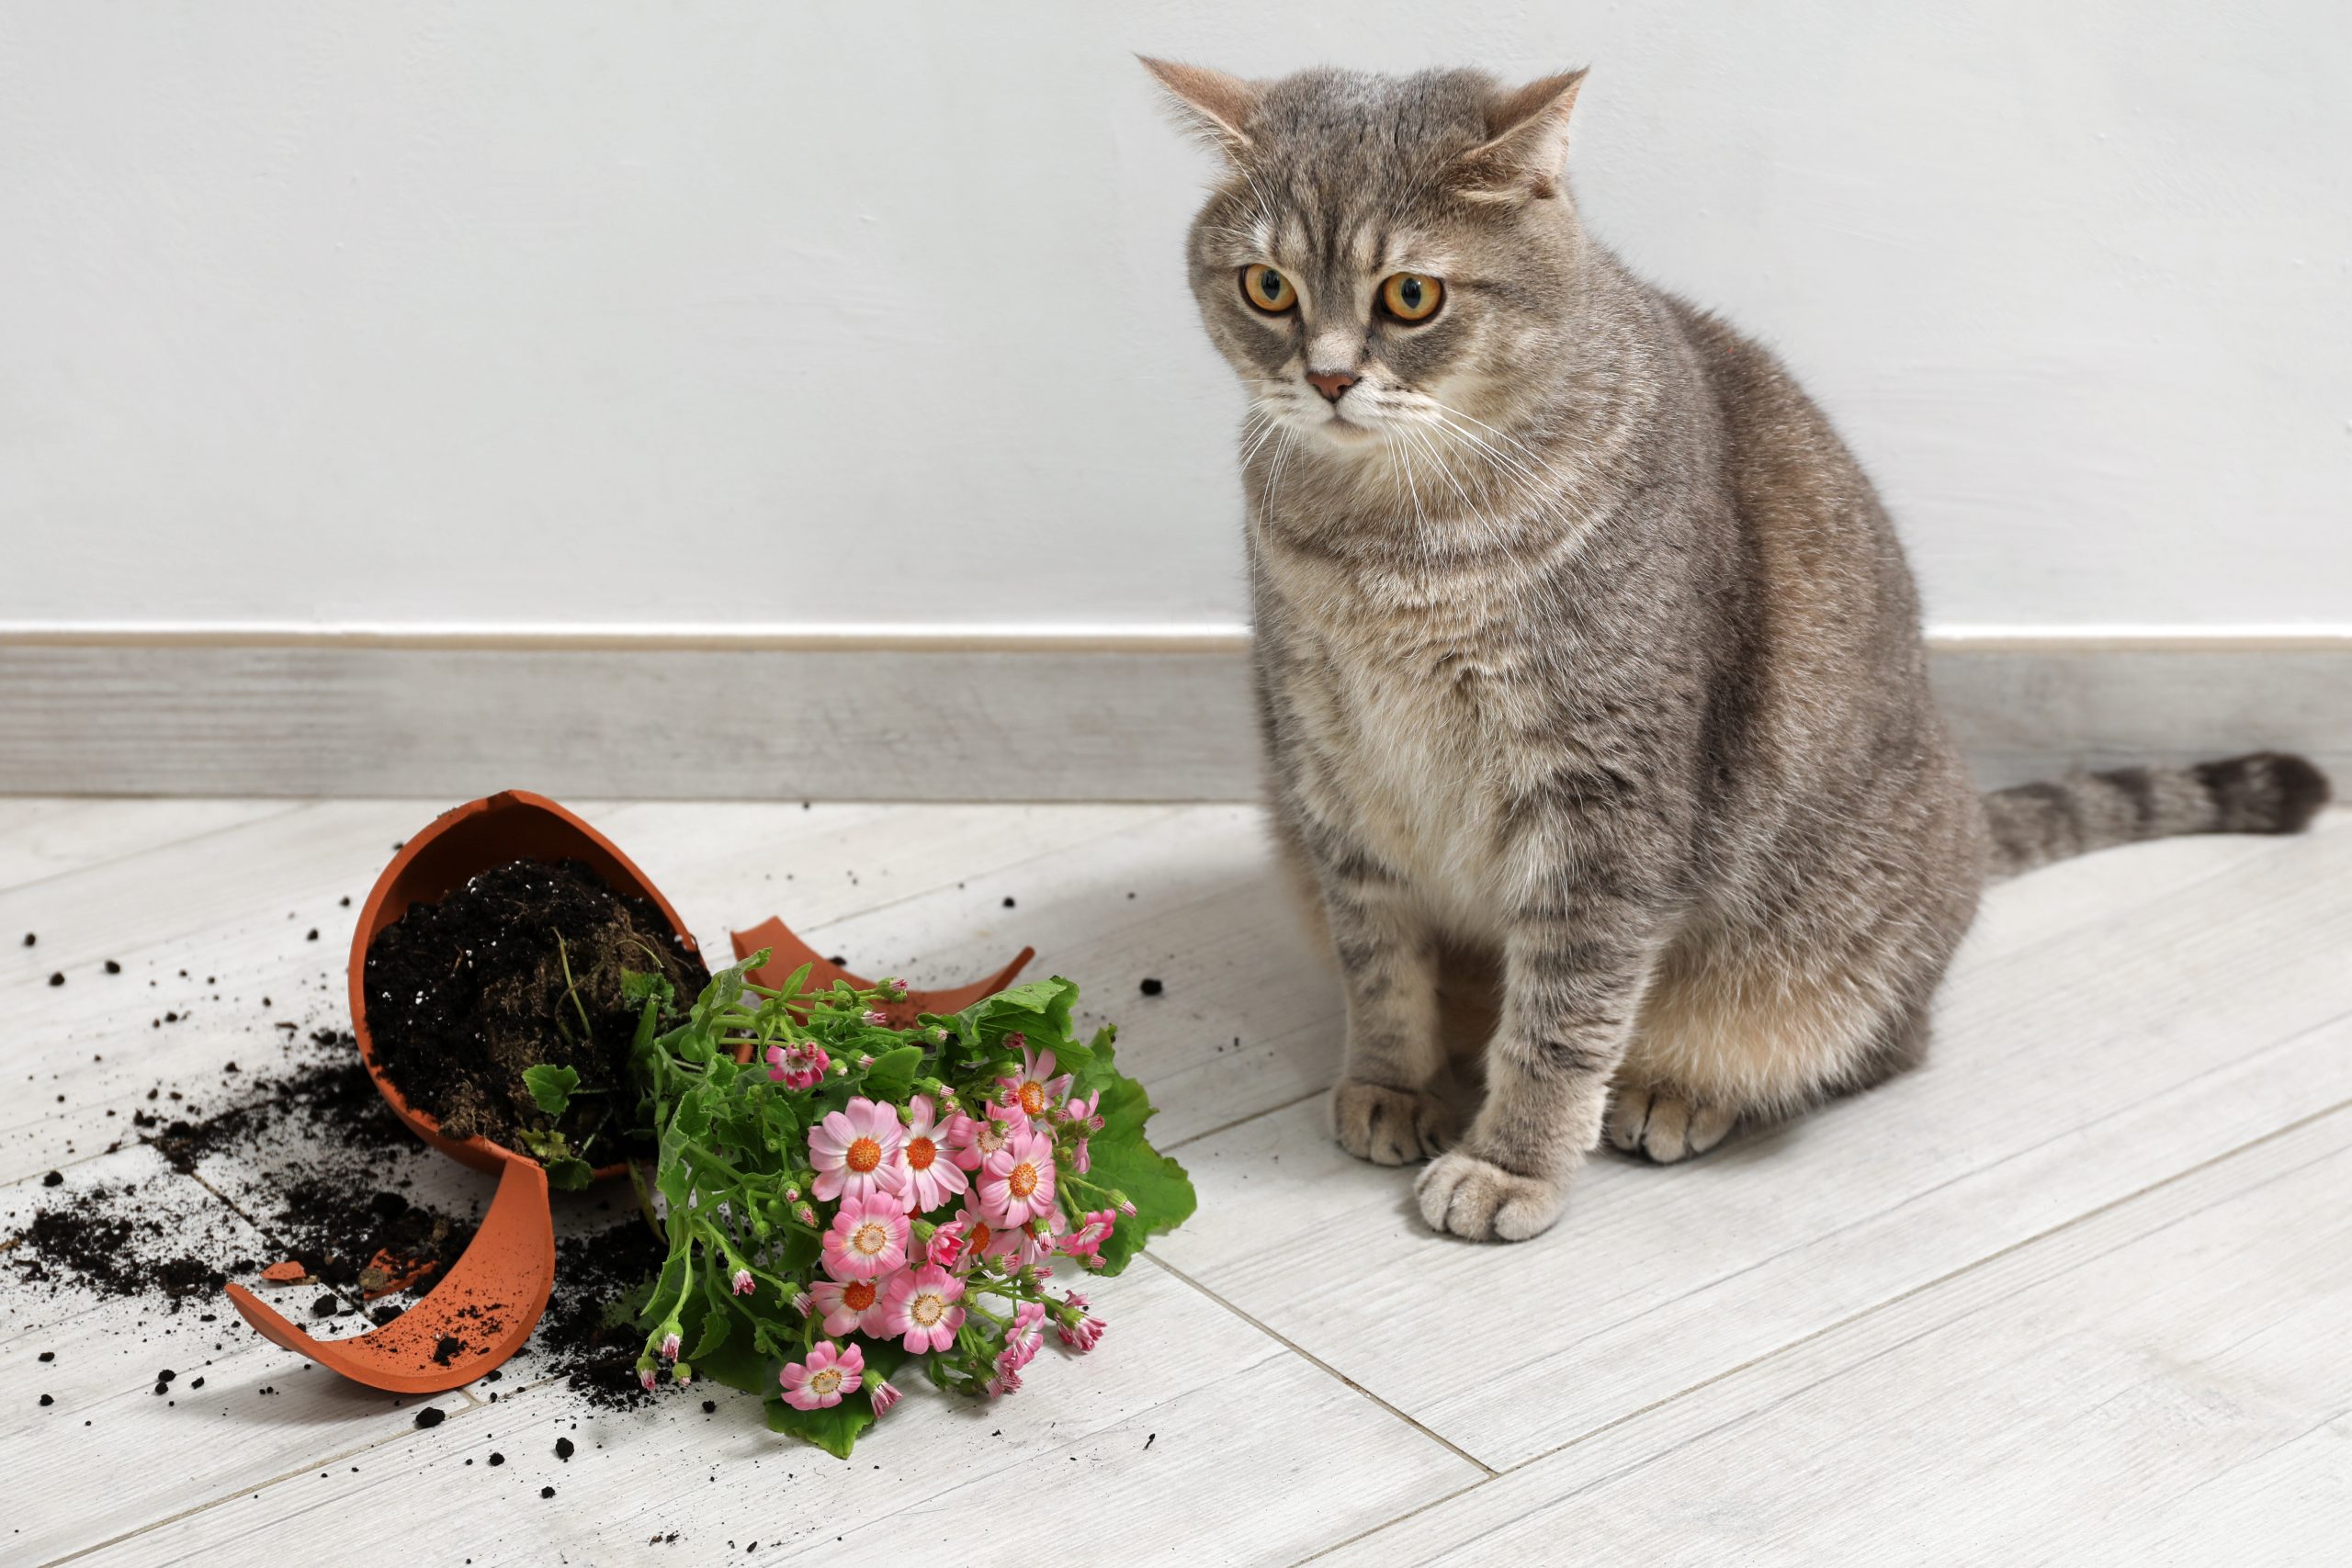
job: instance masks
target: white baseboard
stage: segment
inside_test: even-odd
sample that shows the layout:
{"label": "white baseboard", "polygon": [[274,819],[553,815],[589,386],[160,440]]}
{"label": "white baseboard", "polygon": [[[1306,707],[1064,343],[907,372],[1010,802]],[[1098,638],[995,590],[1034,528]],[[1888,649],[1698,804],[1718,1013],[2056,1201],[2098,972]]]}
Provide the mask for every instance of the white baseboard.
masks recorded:
{"label": "white baseboard", "polygon": [[[418,796],[453,801],[515,784],[571,796],[880,799],[1242,799],[1257,795],[1257,742],[1248,690],[1246,631],[1237,626],[895,628],[0,626],[0,793]],[[2352,627],[1951,627],[1930,633],[1937,686],[1955,731],[1988,787],[2086,766],[2191,759],[2268,747],[2301,750],[2352,782]]]}

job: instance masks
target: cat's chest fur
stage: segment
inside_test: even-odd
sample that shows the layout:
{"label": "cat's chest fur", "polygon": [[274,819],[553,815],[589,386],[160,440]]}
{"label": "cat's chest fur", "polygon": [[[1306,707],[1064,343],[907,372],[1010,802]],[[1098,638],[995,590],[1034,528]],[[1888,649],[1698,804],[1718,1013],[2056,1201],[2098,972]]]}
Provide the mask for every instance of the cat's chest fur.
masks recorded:
{"label": "cat's chest fur", "polygon": [[1514,780],[1525,774],[1540,694],[1523,629],[1495,615],[1491,584],[1466,582],[1387,603],[1358,593],[1307,596],[1292,621],[1302,659],[1292,668],[1283,702],[1316,760],[1306,784],[1382,863],[1403,874],[1415,898],[1439,924],[1467,936],[1489,936],[1500,930],[1506,809]]}

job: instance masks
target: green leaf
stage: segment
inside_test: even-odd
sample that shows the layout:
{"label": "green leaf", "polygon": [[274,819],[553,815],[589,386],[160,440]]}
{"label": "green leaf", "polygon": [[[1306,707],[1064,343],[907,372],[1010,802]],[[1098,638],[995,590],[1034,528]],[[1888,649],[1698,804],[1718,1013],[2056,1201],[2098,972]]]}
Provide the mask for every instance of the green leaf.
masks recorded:
{"label": "green leaf", "polygon": [[904,1100],[910,1092],[913,1081],[921,1070],[925,1054],[920,1045],[909,1044],[897,1047],[879,1055],[866,1071],[864,1085],[865,1094],[876,1100],[895,1103]]}
{"label": "green leaf", "polygon": [[[691,1341],[687,1359],[707,1376],[711,1372],[706,1359],[716,1353],[728,1340],[732,1325],[732,1314],[719,1303],[710,1303],[706,1307],[700,1334]],[[715,1271],[709,1278],[716,1279]]]}
{"label": "green leaf", "polygon": [[624,969],[621,976],[621,987],[624,998],[630,1006],[639,1006],[649,1002],[665,1006],[674,1001],[675,987],[665,975],[659,973],[640,973]]}
{"label": "green leaf", "polygon": [[1001,1051],[1003,1037],[1009,1032],[1021,1032],[1036,1046],[1053,1046],[1057,1053],[1072,1043],[1069,1014],[1080,989],[1072,981],[1057,976],[1014,987],[977,1002],[956,1016],[955,1026],[956,1034],[993,1051]]}
{"label": "green leaf", "polygon": [[580,1076],[576,1069],[567,1066],[560,1066],[540,1064],[526,1069],[522,1075],[527,1090],[539,1109],[551,1118],[560,1118],[568,1108],[571,1094],[579,1087]]}
{"label": "green leaf", "polygon": [[1121,1215],[1102,1250],[1107,1275],[1120,1272],[1151,1235],[1170,1230],[1193,1214],[1198,1201],[1189,1177],[1178,1161],[1155,1150],[1144,1135],[1144,1124],[1154,1112],[1146,1091],[1135,1080],[1119,1076],[1104,1089],[1098,1111],[1106,1125],[1090,1139],[1091,1169],[1083,1179],[1098,1187],[1119,1190],[1137,1208],[1135,1216]]}
{"label": "green leaf", "polygon": [[573,1156],[566,1156],[547,1161],[547,1174],[550,1187],[564,1190],[582,1190],[592,1185],[594,1178],[594,1168],[585,1160]]}

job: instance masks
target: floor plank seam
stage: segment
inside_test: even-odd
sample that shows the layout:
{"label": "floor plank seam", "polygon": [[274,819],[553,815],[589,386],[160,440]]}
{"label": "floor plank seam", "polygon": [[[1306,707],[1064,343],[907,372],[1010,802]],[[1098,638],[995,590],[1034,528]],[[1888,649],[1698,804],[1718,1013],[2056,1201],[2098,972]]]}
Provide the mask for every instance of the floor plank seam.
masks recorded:
{"label": "floor plank seam", "polygon": [[1141,1257],[1327,1374],[1400,1422],[1473,1465],[1489,1479],[1501,1472],[1356,1381],[1336,1367],[1179,1269],[1147,1251]]}
{"label": "floor plank seam", "polygon": [[1164,1152],[1171,1152],[1213,1136],[1227,1133],[1266,1116],[1277,1114],[1330,1093],[1330,1086],[1327,1084],[1310,1090],[1293,1099],[1223,1123],[1161,1146]]}
{"label": "floor plank seam", "polygon": [[2273,1130],[2014,1242],[1699,1381],[1502,1469],[1497,1474],[1511,1474],[1572,1449],[1673,1403],[1842,1331],[1924,1293],[1934,1291],[2025,1249],[2096,1220],[2100,1216],[2351,1108],[2349,1098],[2307,1114]]}
{"label": "floor plank seam", "polygon": [[1502,1472],[1491,1472],[1463,1486],[1423,1502],[1391,1518],[1361,1530],[1344,1539],[1319,1548],[1306,1556],[1293,1560],[1287,1568],[1305,1568],[1306,1564],[1326,1558],[1431,1510],[1462,1498],[1500,1479]]}
{"label": "floor plank seam", "polygon": [[[1797,1253],[1882,1222],[1927,1199],[2032,1156],[2137,1108],[2177,1093],[2205,1078],[2231,1071],[2272,1052],[2287,1049],[2312,1036],[2352,1021],[2352,1010],[2303,1029],[2232,1063],[2209,1069],[2132,1100],[2117,1101],[2111,1110],[2043,1142],[2020,1147],[1987,1164],[1975,1167],[1907,1194],[1884,1209],[1874,1210],[1812,1235],[1798,1245],[1766,1255],[1743,1267],[1708,1280],[1680,1296],[1657,1302],[1628,1316],[1611,1319],[1598,1325],[1596,1332],[1616,1332],[1689,1299],[1768,1268]],[[2211,1157],[2226,1158],[2256,1144],[2250,1143]],[[2165,1178],[2139,1190],[2153,1191],[2173,1178]],[[2029,1245],[2038,1237],[2030,1237],[2016,1246]],[[2001,1256],[1997,1252],[1986,1255],[1986,1260]],[[2132,1193],[2115,1201],[2128,1201]],[[2200,1168],[2189,1167],[2181,1175]],[[1975,1265],[1964,1265],[1959,1273]],[[2099,1211],[2086,1211],[2086,1217]]]}

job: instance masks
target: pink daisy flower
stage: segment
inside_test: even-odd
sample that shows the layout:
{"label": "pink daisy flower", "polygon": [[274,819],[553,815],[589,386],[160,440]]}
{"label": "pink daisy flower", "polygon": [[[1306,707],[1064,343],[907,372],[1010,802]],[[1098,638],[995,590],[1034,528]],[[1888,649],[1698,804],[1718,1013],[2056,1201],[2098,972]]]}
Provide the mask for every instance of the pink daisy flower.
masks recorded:
{"label": "pink daisy flower", "polygon": [[[1023,1066],[1018,1075],[998,1080],[1007,1092],[1008,1100],[1017,1105],[1026,1117],[1041,1121],[1053,1104],[1065,1099],[1073,1080],[1071,1075],[1054,1076],[1056,1059],[1050,1048],[1040,1053],[1033,1050],[1023,1040],[1019,1047],[1023,1053]],[[1018,1037],[1007,1036],[1008,1045]]]}
{"label": "pink daisy flower", "polygon": [[983,1213],[994,1224],[1008,1228],[1021,1225],[1033,1217],[1054,1210],[1056,1173],[1052,1158],[1052,1141],[1046,1134],[1033,1130],[1013,1134],[1003,1146],[984,1159],[976,1186]]}
{"label": "pink daisy flower", "polygon": [[944,1147],[944,1133],[936,1128],[936,1109],[930,1097],[917,1094],[910,1101],[910,1119],[905,1128],[901,1145],[901,1157],[907,1174],[904,1193],[910,1213],[924,1213],[942,1206],[967,1190],[967,1178]]}
{"label": "pink daisy flower", "polygon": [[779,1379],[786,1404],[805,1411],[838,1405],[844,1395],[856,1392],[861,1384],[864,1369],[863,1350],[854,1344],[842,1349],[827,1339],[811,1348],[806,1363],[794,1362],[784,1367]]}
{"label": "pink daisy flower", "polygon": [[881,1322],[885,1280],[873,1278],[819,1281],[811,1289],[814,1309],[822,1314],[821,1325],[826,1334],[841,1337],[859,1329],[878,1337],[883,1337]]}
{"label": "pink daisy flower", "polygon": [[837,1280],[871,1280],[904,1266],[910,1224],[893,1196],[885,1195],[867,1200],[846,1199],[821,1240],[822,1263],[826,1272]]}
{"label": "pink daisy flower", "polygon": [[977,1192],[967,1192],[965,1206],[955,1222],[964,1227],[964,1249],[960,1272],[967,1272],[984,1258],[1003,1262],[1012,1258],[1018,1251],[1019,1240],[1012,1228],[990,1224],[979,1207]]}
{"label": "pink daisy flower", "polygon": [[1114,1210],[1102,1209],[1086,1213],[1078,1227],[1060,1242],[1060,1250],[1069,1255],[1088,1259],[1090,1268],[1102,1266],[1101,1248],[1113,1234],[1116,1218]]}
{"label": "pink daisy flower", "polygon": [[967,1215],[960,1215],[935,1228],[926,1247],[926,1261],[952,1269],[966,1257],[972,1220]]}
{"label": "pink daisy flower", "polygon": [[859,1096],[851,1100],[844,1111],[830,1112],[808,1134],[812,1163],[817,1172],[812,1189],[817,1199],[869,1198],[879,1192],[897,1193],[906,1173],[902,1149],[903,1131],[894,1108]]}
{"label": "pink daisy flower", "polygon": [[1016,1128],[1011,1118],[1021,1115],[1016,1107],[990,1106],[984,1107],[980,1117],[959,1111],[948,1122],[944,1135],[956,1165],[967,1171],[978,1171],[988,1156],[1004,1146]]}
{"label": "pink daisy flower", "polygon": [[1026,1366],[1035,1357],[1042,1342],[1042,1325],[1046,1309],[1042,1303],[1023,1301],[1016,1305],[1012,1323],[1007,1332],[1005,1347],[999,1356],[998,1364],[1001,1370],[1017,1371]]}
{"label": "pink daisy flower", "polygon": [[886,1292],[882,1331],[885,1336],[899,1336],[906,1349],[917,1354],[950,1348],[966,1316],[966,1309],[956,1303],[965,1292],[964,1282],[938,1266],[927,1264],[919,1269],[905,1270],[890,1280]]}
{"label": "pink daisy flower", "polygon": [[[1046,1111],[1070,1092],[1070,1074],[1054,1077],[1054,1055],[1049,1051],[1031,1051],[1027,1042],[1021,1042],[1021,1071],[1007,1079],[997,1079],[1004,1088],[1004,1098],[1021,1108],[1021,1114],[1034,1122],[1045,1122]],[[1009,1033],[1003,1043],[1012,1043]]]}
{"label": "pink daisy flower", "polygon": [[830,1057],[821,1046],[812,1043],[798,1043],[789,1047],[779,1044],[770,1046],[766,1054],[770,1077],[794,1090],[806,1090],[820,1081],[830,1063]]}

